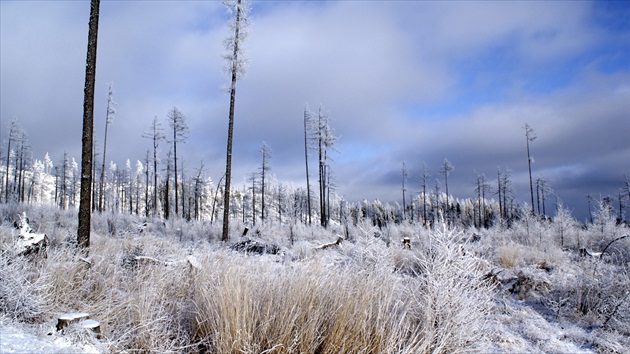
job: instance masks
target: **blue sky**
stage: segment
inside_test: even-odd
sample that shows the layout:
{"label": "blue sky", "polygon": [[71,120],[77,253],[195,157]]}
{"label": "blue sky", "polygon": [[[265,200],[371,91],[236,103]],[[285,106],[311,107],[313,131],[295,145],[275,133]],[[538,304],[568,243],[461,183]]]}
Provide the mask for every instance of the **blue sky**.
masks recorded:
{"label": "blue sky", "polygon": [[[630,2],[575,1],[445,2],[403,1],[253,1],[251,33],[245,47],[250,63],[248,73],[238,84],[235,128],[234,185],[240,185],[260,165],[258,149],[265,140],[274,151],[270,167],[278,180],[304,184],[302,120],[305,103],[314,111],[323,104],[340,139],[333,167],[339,194],[351,200],[401,201],[400,172],[403,160],[410,170],[410,191],[419,192],[418,178],[424,162],[434,179],[445,157],[456,167],[449,179],[449,191],[462,198],[474,196],[475,170],[493,180],[497,167],[510,168],[519,202],[529,201],[523,126],[528,122],[539,136],[532,146],[534,176],[549,178],[556,197],[569,206],[580,219],[586,214],[586,195],[617,195],[625,175],[630,175]],[[108,133],[108,156],[119,165],[143,158],[151,143],[141,137],[157,115],[165,128],[167,110],[176,105],[187,117],[191,131],[189,141],[181,148],[189,174],[204,160],[208,175],[217,180],[223,174],[229,98],[222,89],[229,81],[223,70],[223,40],[228,34],[225,9],[216,1],[101,1],[95,120],[98,146],[102,146],[107,84],[113,81],[118,111]],[[42,159],[47,151],[58,162],[65,151],[79,158],[85,56],[89,2],[70,1],[1,1],[0,6],[1,139],[5,139],[7,122],[16,117],[29,134],[35,158]]]}

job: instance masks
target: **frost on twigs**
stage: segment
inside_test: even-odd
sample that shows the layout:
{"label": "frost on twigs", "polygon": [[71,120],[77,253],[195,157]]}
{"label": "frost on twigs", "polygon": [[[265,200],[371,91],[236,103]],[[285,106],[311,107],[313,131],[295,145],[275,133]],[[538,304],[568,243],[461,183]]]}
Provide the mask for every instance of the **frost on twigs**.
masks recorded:
{"label": "frost on twigs", "polygon": [[462,234],[445,226],[440,230],[434,230],[429,236],[428,247],[417,254],[417,261],[422,269],[416,286],[409,289],[409,296],[417,309],[423,309],[415,314],[420,327],[420,335],[423,339],[419,352],[446,353],[444,352],[475,351],[474,345],[479,345],[487,334],[487,323],[492,307],[493,286],[483,280],[482,271],[476,268],[477,261],[476,257],[461,252],[460,243],[463,239]]}
{"label": "frost on twigs", "polygon": [[[224,45],[226,52],[223,56],[225,63],[224,72],[229,75],[236,74],[237,79],[242,78],[246,73],[249,64],[244,48],[244,43],[249,35],[250,29],[250,22],[249,17],[250,5],[248,1],[235,1],[223,1],[229,15],[233,17],[230,23],[230,34],[224,40]],[[229,91],[229,88],[225,91]]]}

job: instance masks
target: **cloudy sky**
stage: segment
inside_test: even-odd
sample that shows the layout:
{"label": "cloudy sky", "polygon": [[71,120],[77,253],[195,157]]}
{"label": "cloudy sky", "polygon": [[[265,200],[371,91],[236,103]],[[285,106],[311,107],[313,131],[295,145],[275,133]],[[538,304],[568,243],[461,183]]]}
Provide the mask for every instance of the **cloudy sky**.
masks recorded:
{"label": "cloudy sky", "polygon": [[[461,198],[474,196],[476,173],[484,173],[494,184],[497,166],[511,169],[513,183],[521,203],[529,201],[524,126],[527,122],[538,135],[531,145],[533,176],[548,179],[555,195],[583,219],[587,210],[587,196],[616,196],[630,170],[630,2],[549,1],[464,1],[253,1],[250,34],[245,46],[250,68],[237,87],[233,168],[233,184],[240,185],[260,166],[259,148],[264,140],[274,150],[270,168],[279,180],[304,185],[302,118],[306,103],[314,112],[323,105],[339,138],[333,168],[339,194],[350,200],[375,199],[392,202],[401,200],[401,167],[405,161],[409,170],[408,189],[415,194],[420,190],[419,176],[425,163],[433,186],[445,157],[456,167],[449,177],[449,192]],[[229,80],[223,71],[224,39],[229,33],[225,7],[218,1],[101,1],[98,45],[95,117],[98,150],[102,150],[108,83],[113,83],[117,114],[108,131],[108,159],[120,165],[143,158],[151,143],[142,137],[156,115],[167,128],[166,113],[174,105],[186,115],[190,129],[189,140],[177,149],[189,174],[195,171],[203,158],[208,175],[218,180],[224,171],[229,97],[224,90]],[[1,1],[0,6],[1,139],[5,145],[8,123],[15,117],[28,133],[35,157],[41,160],[48,151],[55,162],[61,160],[64,150],[79,160],[89,7],[89,1]]]}

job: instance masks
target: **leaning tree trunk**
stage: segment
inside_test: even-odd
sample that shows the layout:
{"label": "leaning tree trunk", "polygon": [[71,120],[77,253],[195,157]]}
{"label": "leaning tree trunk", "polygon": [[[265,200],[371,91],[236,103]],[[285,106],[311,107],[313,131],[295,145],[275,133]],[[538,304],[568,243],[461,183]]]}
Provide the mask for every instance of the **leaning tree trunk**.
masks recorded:
{"label": "leaning tree trunk", "polygon": [[96,71],[97,41],[100,0],[91,0],[91,5],[89,25],[87,57],[86,62],[86,74],[84,92],[84,106],[83,123],[82,146],[81,181],[80,201],[77,236],[77,242],[79,246],[87,250],[90,240],[91,216],[92,161],[93,145],[93,116],[94,94]]}

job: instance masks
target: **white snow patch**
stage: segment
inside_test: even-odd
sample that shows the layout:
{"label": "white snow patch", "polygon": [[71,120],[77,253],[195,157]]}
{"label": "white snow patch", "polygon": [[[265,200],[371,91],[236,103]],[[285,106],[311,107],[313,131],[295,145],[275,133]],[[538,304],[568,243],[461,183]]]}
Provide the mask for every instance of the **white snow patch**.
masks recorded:
{"label": "white snow patch", "polygon": [[89,344],[80,344],[72,343],[65,338],[56,334],[53,334],[44,336],[31,333],[27,329],[15,327],[0,322],[0,353],[47,354],[102,353],[96,348]]}
{"label": "white snow patch", "polygon": [[589,344],[594,340],[593,335],[573,323],[548,321],[536,311],[521,301],[508,297],[500,300],[502,310],[493,316],[494,324],[494,331],[487,349],[490,353],[515,352],[540,353],[594,353]]}

